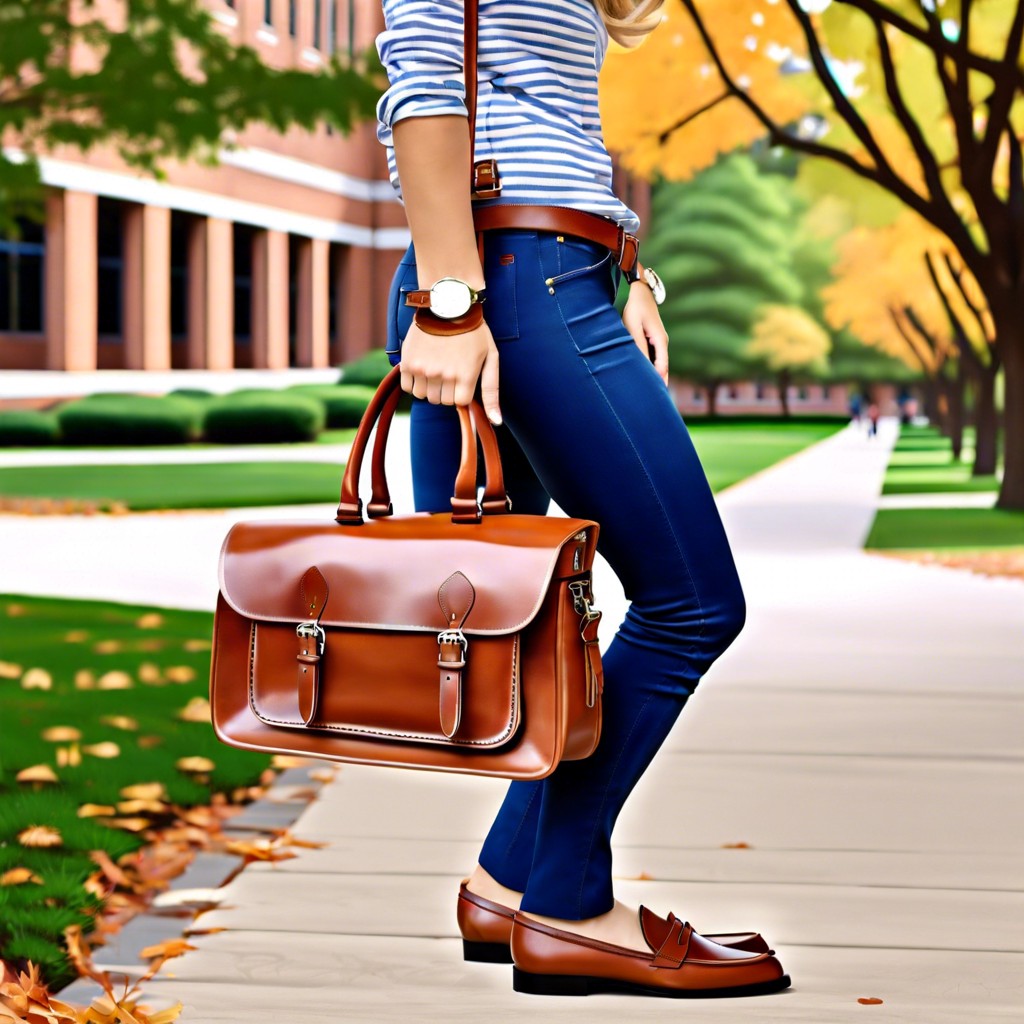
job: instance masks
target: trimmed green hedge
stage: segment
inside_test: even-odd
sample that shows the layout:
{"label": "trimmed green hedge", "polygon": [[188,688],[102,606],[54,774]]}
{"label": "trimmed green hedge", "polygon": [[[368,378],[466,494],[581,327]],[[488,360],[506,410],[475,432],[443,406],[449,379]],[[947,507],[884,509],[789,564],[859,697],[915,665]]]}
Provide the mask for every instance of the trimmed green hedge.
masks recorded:
{"label": "trimmed green hedge", "polygon": [[200,435],[202,409],[198,402],[179,397],[160,397],[133,395],[93,396],[63,404],[57,409],[56,414],[64,442],[70,445],[168,445],[188,443]]}
{"label": "trimmed green hedge", "polygon": [[375,387],[348,384],[332,385],[300,384],[289,387],[288,392],[318,400],[323,403],[326,413],[326,424],[328,428],[345,428],[358,426],[369,402],[375,393]]}
{"label": "trimmed green hedge", "polygon": [[210,401],[206,406],[204,421],[204,434],[207,441],[223,443],[269,443],[312,441],[324,428],[326,421],[326,411],[322,401],[290,392],[281,392],[270,390],[247,389]]}
{"label": "trimmed green hedge", "polygon": [[384,349],[374,349],[355,360],[342,366],[340,382],[345,385],[361,385],[376,388],[392,368]]}
{"label": "trimmed green hedge", "polygon": [[60,428],[57,418],[52,413],[26,409],[0,411],[0,447],[29,447],[49,445],[58,442],[60,435]]}

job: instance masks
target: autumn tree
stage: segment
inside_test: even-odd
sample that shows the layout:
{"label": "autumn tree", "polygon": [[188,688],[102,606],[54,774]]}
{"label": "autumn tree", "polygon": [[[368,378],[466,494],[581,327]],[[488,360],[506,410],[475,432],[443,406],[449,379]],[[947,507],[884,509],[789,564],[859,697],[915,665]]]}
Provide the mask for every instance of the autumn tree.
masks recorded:
{"label": "autumn tree", "polygon": [[84,152],[99,144],[111,143],[127,164],[163,179],[160,162],[173,158],[215,163],[218,148],[232,146],[232,135],[255,121],[283,132],[293,125],[312,130],[320,121],[347,132],[356,120],[371,113],[380,91],[379,66],[372,52],[349,59],[338,54],[325,56],[323,66],[314,72],[266,66],[252,47],[231,44],[200,0],[124,0],[115,7],[116,19],[103,19],[95,0],[0,0],[0,134],[6,143],[17,143],[13,153],[0,149],[0,235],[16,232],[19,215],[42,219],[42,191],[37,154],[66,144]]}
{"label": "autumn tree", "polygon": [[783,415],[789,417],[788,390],[794,379],[804,376],[822,376],[826,371],[831,342],[828,332],[806,311],[797,306],[767,305],[761,310],[753,331],[753,336],[747,346],[747,354],[763,364],[766,370],[774,375],[777,381]]}
{"label": "autumn tree", "polygon": [[997,460],[997,425],[995,413],[995,377],[999,367],[989,320],[978,288],[950,254],[947,239],[907,210],[888,226],[872,228],[861,225],[848,232],[840,242],[836,281],[824,289],[825,315],[836,325],[849,326],[868,342],[921,367],[935,394],[928,403],[933,413],[939,408],[944,429],[950,435],[955,457],[960,458],[965,385],[972,383],[975,402],[976,442],[973,474],[994,474]]}
{"label": "autumn tree", "polygon": [[829,162],[836,189],[855,178],[885,192],[942,233],[956,259],[977,283],[993,328],[992,346],[1005,374],[1005,470],[997,505],[1024,510],[1024,289],[1024,65],[1024,0],[949,0],[941,6],[904,0],[803,0],[818,13],[810,13],[794,0],[667,0],[666,19],[636,55],[611,54],[604,83],[605,137],[631,169],[684,178],[719,154],[761,138]]}

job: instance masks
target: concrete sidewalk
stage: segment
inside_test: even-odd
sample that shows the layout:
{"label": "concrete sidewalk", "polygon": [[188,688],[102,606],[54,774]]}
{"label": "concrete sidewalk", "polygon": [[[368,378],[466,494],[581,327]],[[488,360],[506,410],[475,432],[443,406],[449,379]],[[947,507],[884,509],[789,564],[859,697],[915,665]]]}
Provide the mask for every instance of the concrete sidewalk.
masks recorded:
{"label": "concrete sidewalk", "polygon": [[[891,423],[871,442],[850,428],[725,493],[720,499],[748,597],[748,627],[699,688],[619,821],[615,842],[619,897],[688,918],[703,932],[758,928],[770,939],[795,982],[790,991],[756,999],[686,1002],[601,996],[582,1000],[516,996],[507,967],[463,964],[453,916],[458,878],[468,871],[505,786],[495,781],[345,766],[294,826],[298,836],[330,843],[280,864],[252,864],[222,891],[222,905],[196,920],[198,950],[173,961],[146,989],[153,998],[184,1001],[186,1024],[369,1021],[520,1021],[525,1012],[539,1020],[644,1021],[683,1016],[690,1021],[914,1022],[932,1024],[1024,1020],[1024,831],[1020,811],[1024,769],[1021,627],[1024,623],[1024,584],[870,556],[859,550],[872,516],[893,435]],[[4,516],[4,557],[29,544],[57,544],[49,549],[55,565],[44,589],[209,608],[216,546],[230,520],[252,514],[238,509],[228,515],[126,517],[110,524],[84,519],[72,543],[44,520],[24,520],[12,537]],[[626,604],[605,563],[594,579],[608,642]],[[82,545],[108,543],[147,553],[121,572]],[[390,450],[396,508],[412,508],[401,442]],[[74,548],[88,571],[69,571],[58,560]],[[2,587],[17,591],[32,578],[20,568]],[[880,997],[883,1005],[859,1006],[858,997]],[[305,507],[302,518],[331,513]]]}

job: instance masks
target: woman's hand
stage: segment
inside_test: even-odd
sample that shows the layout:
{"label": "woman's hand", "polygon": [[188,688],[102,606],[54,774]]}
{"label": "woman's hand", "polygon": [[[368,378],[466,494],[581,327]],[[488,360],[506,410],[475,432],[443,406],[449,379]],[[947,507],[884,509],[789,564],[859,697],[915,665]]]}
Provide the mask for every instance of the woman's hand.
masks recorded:
{"label": "woman's hand", "polygon": [[425,333],[413,321],[401,343],[401,390],[434,404],[468,405],[473,398],[478,379],[481,387],[481,401],[489,420],[496,425],[502,423],[498,400],[498,351],[486,321],[464,334],[442,336]]}
{"label": "woman's hand", "polygon": [[641,280],[632,283],[629,287],[629,293],[622,315],[623,323],[646,358],[651,359],[650,348],[654,350],[654,366],[667,387],[669,366],[668,357],[668,336],[663,325],[655,298],[650,287]]}

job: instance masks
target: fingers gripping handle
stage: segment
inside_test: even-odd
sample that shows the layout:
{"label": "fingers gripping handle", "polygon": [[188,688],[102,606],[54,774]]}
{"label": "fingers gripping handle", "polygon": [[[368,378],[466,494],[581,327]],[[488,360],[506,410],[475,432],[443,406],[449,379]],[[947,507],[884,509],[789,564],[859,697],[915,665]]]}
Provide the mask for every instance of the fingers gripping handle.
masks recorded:
{"label": "fingers gripping handle", "polygon": [[[359,477],[370,433],[377,423],[372,460],[372,497],[366,513],[372,517],[390,515],[392,510],[385,470],[385,450],[390,427],[400,396],[401,367],[394,367],[379,385],[359,424],[342,480],[341,497],[335,520],[342,525],[359,525],[363,523],[362,502],[358,494]],[[457,406],[462,430],[462,452],[452,500],[453,522],[479,522],[480,511],[476,498],[477,440],[479,436],[484,454],[486,480],[483,508],[484,514],[500,514],[510,508],[505,490],[498,443],[493,428],[476,399],[468,406]]]}

